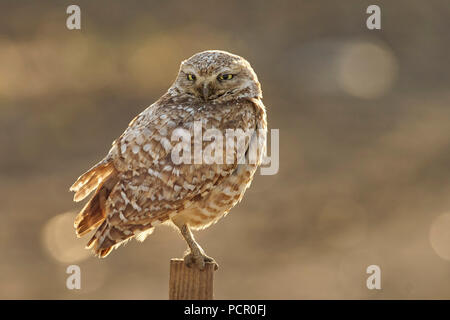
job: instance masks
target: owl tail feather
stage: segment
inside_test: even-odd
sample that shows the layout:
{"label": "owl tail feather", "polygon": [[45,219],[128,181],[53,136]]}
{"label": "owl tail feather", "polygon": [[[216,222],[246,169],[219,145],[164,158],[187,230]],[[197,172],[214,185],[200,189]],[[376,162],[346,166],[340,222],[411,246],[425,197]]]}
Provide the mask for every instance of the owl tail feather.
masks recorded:
{"label": "owl tail feather", "polygon": [[75,191],[74,200],[77,202],[82,200],[86,197],[101,184],[112,174],[116,172],[112,162],[105,160],[103,160],[79,177],[75,183],[70,187],[70,191]]}
{"label": "owl tail feather", "polygon": [[105,218],[105,213],[104,206],[106,201],[105,194],[105,190],[103,185],[83,208],[80,212],[75,219],[74,224],[76,231],[77,236],[81,237],[89,232],[100,224]]}
{"label": "owl tail feather", "polygon": [[147,225],[137,224],[133,224],[125,226],[111,224],[109,220],[105,219],[100,225],[93,236],[86,245],[86,249],[92,249],[95,255],[101,258],[106,257],[113,250],[126,243],[135,237],[138,241],[144,241],[148,235],[152,234],[154,227],[150,227]]}
{"label": "owl tail feather", "polygon": [[[95,255],[101,258],[103,258],[107,256],[112,250],[113,249],[113,245],[107,246],[102,246],[102,240],[100,243],[100,240],[103,234],[104,234],[108,227],[108,225],[107,221],[103,221],[103,222],[98,229],[96,233],[89,241],[86,245],[86,249],[93,249]],[[103,238],[104,240],[104,235]]]}
{"label": "owl tail feather", "polygon": [[109,224],[108,220],[104,220],[95,233],[89,241],[86,246],[87,249],[92,249],[96,256],[103,258],[107,256],[112,250],[125,243],[134,237],[133,229],[140,227],[138,226],[131,226],[129,230],[125,231],[119,226],[114,226]]}
{"label": "owl tail feather", "polygon": [[106,217],[106,209],[105,211],[106,202],[114,186],[117,182],[117,178],[114,174],[114,176],[110,176],[108,180],[103,183],[97,190],[94,195],[86,204],[80,212],[75,219],[74,224],[76,231],[77,236],[81,237],[100,225],[104,221]]}

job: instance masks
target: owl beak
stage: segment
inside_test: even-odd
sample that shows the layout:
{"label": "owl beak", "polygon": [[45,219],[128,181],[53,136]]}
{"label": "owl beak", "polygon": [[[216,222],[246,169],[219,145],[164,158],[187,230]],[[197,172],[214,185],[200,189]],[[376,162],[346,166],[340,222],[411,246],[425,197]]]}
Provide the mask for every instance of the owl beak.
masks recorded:
{"label": "owl beak", "polygon": [[202,97],[204,101],[208,101],[209,97],[211,93],[210,86],[208,83],[206,83],[203,85],[202,92]]}

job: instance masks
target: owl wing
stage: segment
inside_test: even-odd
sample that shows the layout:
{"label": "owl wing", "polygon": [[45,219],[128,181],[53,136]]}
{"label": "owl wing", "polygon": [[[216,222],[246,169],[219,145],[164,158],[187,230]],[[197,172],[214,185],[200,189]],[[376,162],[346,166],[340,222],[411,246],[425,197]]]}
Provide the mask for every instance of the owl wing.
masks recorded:
{"label": "owl wing", "polygon": [[[236,169],[238,165],[236,158],[229,163],[214,163],[208,164],[203,161],[195,161],[194,151],[200,145],[204,151],[212,141],[199,141],[194,130],[201,128],[202,133],[211,128],[225,135],[226,129],[240,129],[244,131],[254,129],[256,124],[254,106],[251,101],[242,101],[239,105],[210,108],[209,112],[195,112],[193,108],[179,105],[151,106],[133,120],[125,132],[114,143],[110,154],[118,174],[119,180],[106,201],[107,218],[94,237],[87,245],[91,247],[97,238],[99,240],[95,250],[100,254],[117,243],[147,230],[167,220],[202,197],[206,196],[221,180],[231,175]],[[180,154],[190,149],[190,163],[175,161],[173,155],[174,148]],[[248,148],[249,140],[246,139],[244,149]],[[173,139],[174,136],[181,136],[180,140]],[[189,140],[182,134],[190,134]]]}

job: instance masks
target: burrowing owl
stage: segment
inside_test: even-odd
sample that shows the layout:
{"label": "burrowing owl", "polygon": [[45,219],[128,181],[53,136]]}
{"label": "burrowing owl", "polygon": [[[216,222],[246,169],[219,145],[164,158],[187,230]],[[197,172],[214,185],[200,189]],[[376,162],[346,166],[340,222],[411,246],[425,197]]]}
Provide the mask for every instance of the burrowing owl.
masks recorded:
{"label": "burrowing owl", "polygon": [[[266,120],[265,108],[262,102],[262,91],[256,75],[248,62],[241,57],[222,51],[213,50],[199,53],[182,62],[175,82],[161,98],[132,120],[123,134],[115,141],[106,157],[79,178],[69,190],[76,192],[73,200],[80,201],[95,189],[95,194],[77,216],[74,225],[79,238],[97,227],[96,232],[87,244],[100,257],[106,257],[113,248],[134,237],[141,241],[153,231],[154,227],[162,223],[168,223],[177,227],[188,244],[189,250],[185,257],[185,264],[203,269],[206,262],[214,260],[206,255],[194,238],[190,230],[203,229],[216,222],[241,200],[245,191],[249,186],[262,157],[265,144]],[[218,139],[217,134],[225,135],[232,129],[253,133],[244,140],[244,154],[231,157],[232,161],[215,162],[207,161],[192,152],[191,161],[174,161],[174,155],[179,153],[180,136],[188,134],[188,145],[184,144],[182,152],[204,150]],[[209,130],[215,132],[214,138],[202,136],[198,139],[195,131],[200,129],[200,135]],[[257,150],[255,161],[249,161],[249,150]],[[212,155],[222,154],[223,143]],[[227,150],[226,157],[230,158]]]}

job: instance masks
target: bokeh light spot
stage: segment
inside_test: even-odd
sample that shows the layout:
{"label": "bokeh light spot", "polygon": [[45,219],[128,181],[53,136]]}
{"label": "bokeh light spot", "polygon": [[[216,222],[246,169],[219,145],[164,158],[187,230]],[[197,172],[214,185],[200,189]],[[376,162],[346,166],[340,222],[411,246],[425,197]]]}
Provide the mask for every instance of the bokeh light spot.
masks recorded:
{"label": "bokeh light spot", "polygon": [[76,263],[84,260],[90,256],[90,252],[84,248],[84,243],[76,237],[73,224],[76,213],[72,212],[69,212],[60,214],[51,218],[45,225],[42,232],[42,243],[49,255],[59,262],[64,263]]}
{"label": "bokeh light spot", "polygon": [[392,52],[389,48],[374,43],[366,42],[353,42],[343,47],[337,62],[337,76],[339,84],[344,91],[349,94],[360,98],[371,99],[379,97],[385,94],[393,85],[397,75],[398,64],[396,59]]}
{"label": "bokeh light spot", "polygon": [[429,236],[431,245],[437,255],[443,259],[450,261],[450,213],[446,213],[441,215],[434,219],[431,226]]}

